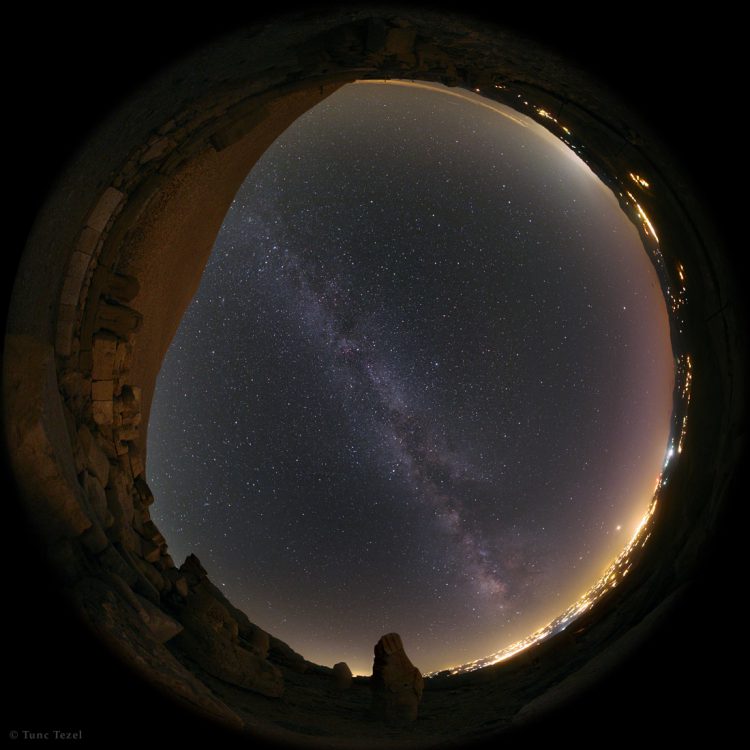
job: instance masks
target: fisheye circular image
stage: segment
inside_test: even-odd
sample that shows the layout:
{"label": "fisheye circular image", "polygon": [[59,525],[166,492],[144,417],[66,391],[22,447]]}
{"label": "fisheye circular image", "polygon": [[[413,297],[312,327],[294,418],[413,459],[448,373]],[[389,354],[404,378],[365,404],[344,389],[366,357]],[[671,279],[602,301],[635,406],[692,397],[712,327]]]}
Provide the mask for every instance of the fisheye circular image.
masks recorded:
{"label": "fisheye circular image", "polygon": [[[712,704],[699,687],[700,668],[685,676],[687,653],[697,637],[712,641],[720,629],[731,544],[724,543],[743,432],[744,320],[727,250],[704,198],[672,151],[602,78],[495,20],[443,10],[358,5],[269,15],[179,42],[129,88],[113,66],[104,117],[78,132],[72,152],[41,191],[12,281],[3,357],[4,434],[18,530],[18,540],[39,568],[18,574],[19,643],[44,644],[25,668],[15,669],[12,739],[106,741],[124,700],[161,739],[206,738],[218,746],[389,748],[462,747],[596,733],[604,725],[636,738],[648,716],[656,738],[675,731],[671,696],[684,714]],[[44,713],[50,695],[61,696],[56,711]],[[41,693],[32,675],[49,675]],[[125,721],[123,741],[139,730]]]}
{"label": "fisheye circular image", "polygon": [[487,658],[565,615],[545,635],[567,625],[574,606],[625,548],[648,513],[671,439],[674,369],[666,302],[659,277],[638,231],[613,194],[567,144],[527,116],[475,92],[416,82],[364,80],[341,88],[290,126],[254,166],[227,214],[196,294],[164,359],[151,412],[148,450],[155,519],[180,559],[194,552],[231,601],[320,664],[343,660],[360,675],[370,672],[370,647],[384,631],[398,630],[422,668],[432,672]]}

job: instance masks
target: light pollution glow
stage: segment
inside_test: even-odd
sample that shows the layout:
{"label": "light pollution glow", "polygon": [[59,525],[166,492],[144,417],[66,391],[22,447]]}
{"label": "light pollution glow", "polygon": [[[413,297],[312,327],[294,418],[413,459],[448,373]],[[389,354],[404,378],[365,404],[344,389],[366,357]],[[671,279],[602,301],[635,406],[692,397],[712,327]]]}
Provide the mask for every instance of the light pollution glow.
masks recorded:
{"label": "light pollution glow", "polygon": [[[489,656],[457,666],[431,672],[427,676],[447,671],[451,675],[472,671],[502,662],[563,630],[578,617],[589,610],[607,593],[619,585],[632,568],[632,556],[634,551],[645,546],[652,533],[652,521],[658,502],[658,490],[668,482],[663,471],[656,483],[655,492],[647,509],[638,523],[629,541],[618,555],[606,568],[598,581],[581,595],[559,615],[527,636],[504,647]],[[526,123],[486,101],[477,100],[468,92],[447,89],[426,83],[394,80],[389,84],[423,88],[438,91],[490,109],[526,128]],[[655,244],[648,249],[654,263],[662,260],[658,234],[646,211],[630,191],[626,192],[634,207],[644,232]],[[689,355],[681,355],[677,362],[676,380],[682,380],[681,385],[676,385],[686,410],[690,400],[691,373],[692,364]],[[675,314],[686,301],[684,268],[680,265],[677,270],[681,285],[676,297],[667,287],[667,298],[671,312]],[[680,420],[680,429],[676,447],[672,437],[663,465],[666,470],[675,452],[681,453],[687,427],[687,413]],[[555,124],[568,135],[572,135],[570,129],[559,124],[558,119],[542,107],[534,109],[538,116]],[[638,174],[631,171],[627,176],[641,188],[650,189],[650,183]],[[556,138],[563,141],[567,149],[580,159],[582,165],[586,164],[580,153],[566,139]],[[377,81],[361,80],[357,83],[381,83]],[[495,89],[506,89],[504,85],[496,84]],[[523,104],[528,107],[532,105],[524,99]],[[477,87],[473,92],[482,93]],[[623,208],[629,206],[625,200]]]}
{"label": "light pollution glow", "polygon": [[[606,594],[620,584],[632,568],[632,554],[639,548],[643,548],[653,532],[651,522],[659,501],[655,495],[627,545],[623,550],[604,572],[598,582],[584,593],[560,615],[542,627],[525,637],[484,658],[447,670],[450,675],[454,675],[472,671],[499,663],[506,660],[563,630],[578,617],[589,610]],[[439,670],[425,675],[430,676],[446,670]],[[657,489],[661,484],[660,479],[657,484]]]}
{"label": "light pollution glow", "polygon": [[[502,662],[567,628],[577,618],[588,611],[610,591],[620,584],[633,567],[633,552],[644,547],[652,533],[652,521],[658,502],[658,490],[667,483],[665,472],[675,452],[681,453],[687,426],[687,414],[682,417],[676,447],[672,436],[665,457],[662,473],[656,480],[655,492],[646,511],[639,520],[630,539],[621,551],[605,569],[600,578],[561,613],[530,634],[505,646],[486,657],[455,666],[427,672],[425,677],[446,672],[453,675],[472,671]],[[630,203],[621,199],[620,206],[636,225],[640,225],[644,233],[644,248],[654,264],[663,263],[657,231],[645,210],[630,191],[625,191],[635,210],[634,216],[627,209]],[[446,88],[424,82],[389,80],[388,85],[408,86],[437,91],[489,109],[523,127],[528,127],[523,114],[516,117],[485,99],[473,96],[482,92],[477,88],[472,92]],[[690,400],[691,362],[687,354],[677,361],[676,380],[680,380],[679,373],[683,370],[682,385],[675,384],[686,408]],[[545,128],[540,135],[550,136],[584,168],[593,170],[576,147],[562,136],[556,136]],[[684,269],[679,265],[678,274],[682,285],[676,296],[673,300],[671,287],[667,287],[666,293],[669,310],[674,314],[685,301]],[[553,123],[567,135],[571,136],[571,130],[558,122],[556,118],[542,107],[535,107],[525,98],[522,102],[540,117]],[[633,171],[627,176],[641,188],[650,188],[650,183]],[[612,192],[594,172],[598,183],[608,192]],[[383,83],[379,80],[361,80],[356,83]],[[355,674],[366,675],[369,671],[355,670]],[[496,84],[495,89],[506,89],[503,85]]]}

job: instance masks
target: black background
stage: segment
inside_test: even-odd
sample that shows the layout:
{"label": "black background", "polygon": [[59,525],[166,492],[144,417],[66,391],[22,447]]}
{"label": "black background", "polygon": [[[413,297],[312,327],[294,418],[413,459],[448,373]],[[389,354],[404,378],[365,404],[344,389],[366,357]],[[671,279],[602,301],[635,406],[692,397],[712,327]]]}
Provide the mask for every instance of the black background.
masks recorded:
{"label": "black background", "polygon": [[[611,5],[590,13],[572,4],[551,12],[489,11],[469,1],[451,7],[491,19],[530,36],[594,73],[635,110],[674,152],[709,212],[738,275],[743,189],[735,187],[738,159],[745,153],[739,72],[739,27],[720,13],[649,18],[647,9]],[[100,118],[164,64],[244,20],[257,20],[261,13],[220,12],[216,4],[189,11],[185,5],[155,10],[121,4],[86,13],[62,5],[44,13],[34,6],[20,10],[14,26],[6,26],[6,42],[19,45],[5,65],[6,209],[5,228],[12,227],[12,240],[3,252],[9,267],[2,280],[9,292],[13,267],[38,208],[56,176]],[[234,745],[233,738],[181,711],[119,665],[78,627],[57,593],[56,581],[43,562],[43,552],[27,532],[20,507],[9,498],[5,508],[3,586],[3,739],[12,731],[83,730],[83,742],[92,747],[130,745],[153,740],[171,745],[204,740],[219,748]],[[721,748],[742,719],[735,683],[745,640],[734,588],[739,564],[738,481],[690,596],[635,658],[608,678],[604,684],[534,730],[552,741],[573,740],[585,746],[664,741],[710,740]],[[506,746],[519,746],[531,737],[503,739]],[[12,492],[12,481],[6,469],[4,486]],[[269,9],[295,7],[281,1]]]}

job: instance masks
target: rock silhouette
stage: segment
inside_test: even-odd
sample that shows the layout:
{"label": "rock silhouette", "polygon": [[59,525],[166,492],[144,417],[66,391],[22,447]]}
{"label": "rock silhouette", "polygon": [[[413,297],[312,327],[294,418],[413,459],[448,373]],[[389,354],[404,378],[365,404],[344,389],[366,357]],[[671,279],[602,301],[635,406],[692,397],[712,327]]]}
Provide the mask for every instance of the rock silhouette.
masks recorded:
{"label": "rock silhouette", "polygon": [[372,697],[371,713],[376,718],[382,719],[389,723],[404,723],[416,720],[424,684],[422,674],[411,662],[405,652],[401,638],[397,633],[390,633],[381,637],[374,649],[375,656],[371,681]]}
{"label": "rock silhouette", "polygon": [[340,690],[345,690],[351,687],[353,679],[352,673],[348,665],[344,662],[338,662],[333,667],[333,674],[335,687]]}
{"label": "rock silhouette", "polygon": [[270,634],[269,639],[269,651],[268,656],[269,660],[279,665],[301,674],[306,673],[309,669],[311,664],[303,656],[292,649],[289,645]]}

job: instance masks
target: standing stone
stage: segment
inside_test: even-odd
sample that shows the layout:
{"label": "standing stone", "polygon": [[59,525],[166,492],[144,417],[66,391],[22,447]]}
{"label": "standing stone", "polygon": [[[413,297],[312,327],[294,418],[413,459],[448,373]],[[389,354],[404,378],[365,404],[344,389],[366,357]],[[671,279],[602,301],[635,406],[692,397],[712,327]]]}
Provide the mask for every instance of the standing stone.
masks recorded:
{"label": "standing stone", "polygon": [[338,690],[346,690],[350,688],[352,684],[353,678],[351,670],[345,662],[339,662],[333,666],[333,674],[335,686]]}
{"label": "standing stone", "polygon": [[372,712],[375,717],[382,719],[389,723],[404,723],[416,720],[423,689],[423,678],[421,673],[411,662],[405,652],[400,636],[396,632],[382,636],[374,648],[375,655],[371,680],[372,698]]}

